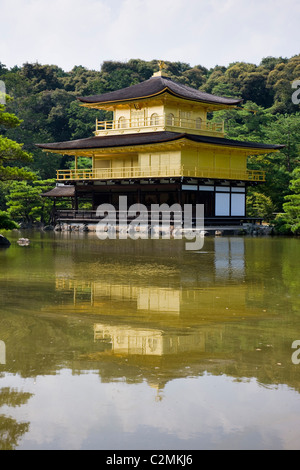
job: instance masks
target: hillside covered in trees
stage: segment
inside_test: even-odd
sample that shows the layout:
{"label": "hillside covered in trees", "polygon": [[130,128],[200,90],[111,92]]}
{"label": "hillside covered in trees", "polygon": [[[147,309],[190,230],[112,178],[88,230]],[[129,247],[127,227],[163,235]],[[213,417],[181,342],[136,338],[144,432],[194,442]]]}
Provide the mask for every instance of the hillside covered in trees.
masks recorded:
{"label": "hillside covered in trees", "polygon": [[[36,143],[55,142],[90,137],[94,130],[96,117],[101,120],[111,119],[111,115],[102,111],[81,108],[76,96],[99,94],[133,85],[149,78],[159,68],[157,60],[147,61],[132,59],[125,63],[109,61],[103,63],[100,71],[90,70],[82,66],[75,66],[69,73],[56,66],[35,63],[9,69],[0,62],[0,79],[6,84],[6,92],[12,99],[7,100],[6,107],[0,105],[0,165],[1,161],[1,139],[7,139],[24,145],[22,150],[33,157],[15,164],[32,176],[27,181],[17,182],[0,176],[0,211],[10,214],[17,222],[24,219],[21,205],[18,211],[14,211],[12,191],[25,193],[37,188],[54,184],[56,170],[70,167],[72,159],[44,153],[36,147]],[[225,121],[226,136],[235,139],[286,145],[280,153],[251,158],[249,162],[250,168],[266,171],[267,182],[249,192],[248,211],[251,215],[262,215],[271,221],[274,213],[284,212],[284,206],[288,203],[295,219],[292,225],[286,218],[282,220],[282,227],[299,225],[299,185],[300,139],[300,104],[293,103],[292,96],[295,91],[291,84],[300,78],[300,54],[291,58],[273,57],[264,58],[259,65],[240,62],[208,69],[201,65],[193,66],[180,62],[165,62],[169,76],[175,81],[217,95],[243,98],[243,103],[240,109],[215,113],[212,119]],[[31,218],[33,222],[45,217],[45,206],[38,210],[40,203],[37,196]],[[7,125],[3,114],[17,117],[20,121],[15,125]],[[7,157],[2,168],[10,166],[10,161]]]}

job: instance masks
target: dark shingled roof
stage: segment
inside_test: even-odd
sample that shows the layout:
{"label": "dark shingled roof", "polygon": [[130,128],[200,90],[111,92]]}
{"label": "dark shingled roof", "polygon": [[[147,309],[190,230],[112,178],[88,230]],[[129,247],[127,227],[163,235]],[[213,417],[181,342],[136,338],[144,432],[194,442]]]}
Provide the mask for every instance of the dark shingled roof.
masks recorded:
{"label": "dark shingled roof", "polygon": [[136,85],[103,94],[76,98],[81,102],[89,104],[98,103],[102,103],[119,102],[129,100],[135,100],[158,95],[164,92],[186,99],[213,104],[228,105],[236,105],[244,100],[215,96],[173,81],[169,78],[165,77],[153,77]]}
{"label": "dark shingled roof", "polygon": [[168,142],[184,139],[195,142],[209,144],[242,148],[247,148],[265,150],[278,150],[285,147],[282,145],[275,145],[252,142],[239,141],[225,138],[189,134],[164,131],[159,132],[154,132],[135,134],[130,134],[103,136],[99,136],[76,140],[57,143],[36,144],[36,146],[42,149],[52,151],[82,150],[89,149],[101,149],[117,147],[135,146]]}
{"label": "dark shingled roof", "polygon": [[75,194],[75,187],[73,186],[58,186],[47,192],[42,194],[43,197],[73,197]]}

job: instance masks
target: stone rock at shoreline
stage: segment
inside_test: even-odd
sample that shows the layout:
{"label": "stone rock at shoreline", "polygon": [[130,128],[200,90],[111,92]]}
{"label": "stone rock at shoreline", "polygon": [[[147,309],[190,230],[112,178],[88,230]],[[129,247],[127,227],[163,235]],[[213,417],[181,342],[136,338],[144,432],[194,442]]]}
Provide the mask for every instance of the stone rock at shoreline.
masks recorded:
{"label": "stone rock at shoreline", "polygon": [[46,226],[45,226],[43,230],[46,231],[53,231],[54,230],[54,226],[50,225]]}
{"label": "stone rock at shoreline", "polygon": [[18,245],[21,246],[29,246],[30,244],[30,240],[26,238],[20,238],[17,242]]}
{"label": "stone rock at shoreline", "polygon": [[0,235],[0,247],[9,247],[11,244],[9,240],[2,235]]}

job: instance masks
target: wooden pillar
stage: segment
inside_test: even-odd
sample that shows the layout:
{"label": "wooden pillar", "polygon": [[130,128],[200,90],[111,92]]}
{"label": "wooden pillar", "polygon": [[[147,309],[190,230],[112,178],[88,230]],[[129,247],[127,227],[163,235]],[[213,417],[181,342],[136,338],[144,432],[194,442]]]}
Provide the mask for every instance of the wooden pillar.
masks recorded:
{"label": "wooden pillar", "polygon": [[178,186],[177,191],[177,195],[178,201],[177,201],[181,206],[183,209],[182,198],[182,192],[181,183],[179,183]]}
{"label": "wooden pillar", "polygon": [[74,208],[77,212],[78,208],[78,195],[77,190],[75,185],[74,203]]}

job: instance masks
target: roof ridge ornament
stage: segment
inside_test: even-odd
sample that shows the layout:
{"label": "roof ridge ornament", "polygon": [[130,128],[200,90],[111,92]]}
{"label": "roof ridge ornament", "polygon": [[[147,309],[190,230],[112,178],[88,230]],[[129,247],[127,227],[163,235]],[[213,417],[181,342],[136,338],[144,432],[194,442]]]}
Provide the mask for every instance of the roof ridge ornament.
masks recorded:
{"label": "roof ridge ornament", "polygon": [[158,62],[159,67],[159,71],[155,72],[154,72],[152,77],[168,77],[168,74],[166,70],[166,65],[164,61],[160,60]]}

